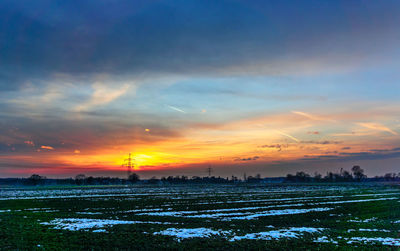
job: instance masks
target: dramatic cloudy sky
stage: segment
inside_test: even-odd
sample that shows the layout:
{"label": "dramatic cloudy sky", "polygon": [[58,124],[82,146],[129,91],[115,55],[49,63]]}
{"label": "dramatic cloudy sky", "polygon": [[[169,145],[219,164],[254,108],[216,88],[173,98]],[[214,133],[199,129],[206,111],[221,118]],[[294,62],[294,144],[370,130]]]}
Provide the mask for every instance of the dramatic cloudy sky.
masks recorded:
{"label": "dramatic cloudy sky", "polygon": [[90,1],[2,0],[0,6],[0,177],[25,177],[33,173],[54,177],[69,177],[78,174],[124,176],[126,170],[120,166],[130,151],[134,155],[136,169],[142,177],[183,174],[188,175],[205,175],[207,166],[212,165],[215,175],[225,176],[260,173],[264,176],[278,176],[301,170],[311,173],[347,169],[356,164],[361,165],[369,176],[400,171],[400,3],[396,1],[223,1],[132,1],[96,0]]}

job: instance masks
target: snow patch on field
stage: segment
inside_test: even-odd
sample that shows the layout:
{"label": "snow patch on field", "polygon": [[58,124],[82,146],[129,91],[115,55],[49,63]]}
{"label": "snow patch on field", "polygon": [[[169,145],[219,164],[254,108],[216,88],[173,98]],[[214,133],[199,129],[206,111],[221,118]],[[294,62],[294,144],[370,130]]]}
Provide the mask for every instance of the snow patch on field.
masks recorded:
{"label": "snow patch on field", "polygon": [[299,203],[295,204],[283,204],[264,206],[245,207],[233,208],[216,209],[208,210],[202,210],[198,212],[207,212],[205,213],[212,212],[227,212],[234,211],[253,210],[257,210],[271,208],[287,207],[291,207],[304,206],[304,204],[302,203]]}
{"label": "snow patch on field", "polygon": [[368,202],[374,201],[391,200],[395,200],[399,198],[395,197],[389,197],[391,198],[387,198],[369,199],[352,200],[342,201],[333,201],[325,202],[311,203],[311,205],[315,205],[332,204],[342,204],[351,203]]}
{"label": "snow patch on field", "polygon": [[347,232],[359,231],[362,232],[392,232],[392,231],[384,229],[363,229],[361,228],[357,230],[355,229],[348,229]]}
{"label": "snow patch on field", "polygon": [[176,237],[178,240],[189,238],[208,238],[214,235],[221,235],[223,236],[231,233],[229,232],[231,231],[214,230],[207,228],[183,228],[179,229],[175,228],[168,228],[168,229],[161,231],[152,233],[155,235],[163,235]]}
{"label": "snow patch on field", "polygon": [[[143,212],[147,212],[151,211],[149,212],[158,211],[162,211],[165,209],[159,208],[146,208],[142,209],[136,209],[124,211],[121,212],[124,213],[132,213]],[[169,210],[170,210],[170,208],[166,209]]]}
{"label": "snow patch on field", "polygon": [[240,216],[232,217],[224,219],[225,220],[249,220],[256,219],[260,217],[270,216],[283,215],[300,214],[312,212],[320,212],[332,210],[334,208],[309,208],[307,209],[291,209],[275,210],[265,211],[245,216]]}
{"label": "snow patch on field", "polygon": [[383,245],[394,246],[400,246],[400,239],[398,239],[387,237],[350,237],[347,243],[350,244],[362,242],[362,243],[367,244],[377,242]]}
{"label": "snow patch on field", "polygon": [[91,231],[97,233],[99,232],[102,232],[107,233],[107,230],[103,229],[97,229],[95,230]]}
{"label": "snow patch on field", "polygon": [[376,219],[378,218],[374,217],[373,218],[361,220],[356,218],[355,220],[349,220],[349,222],[365,223],[371,222],[374,221],[378,220]]}
{"label": "snow patch on field", "polygon": [[230,239],[230,241],[239,241],[244,239],[257,240],[274,240],[284,238],[298,238],[305,233],[311,233],[309,234],[318,233],[323,230],[325,230],[323,228],[301,227],[292,227],[288,229],[273,230],[265,232],[253,233],[247,234],[243,236],[236,236]]}
{"label": "snow patch on field", "polygon": [[199,212],[197,211],[168,211],[164,212],[159,212],[141,213],[137,214],[137,215],[141,215],[158,216],[167,216],[180,217],[185,215],[186,214],[194,214]]}
{"label": "snow patch on field", "polygon": [[314,242],[319,243],[329,243],[338,244],[338,241],[336,241],[326,236],[320,236],[322,237],[318,237],[315,241],[314,239]]}
{"label": "snow patch on field", "polygon": [[[309,208],[305,209],[291,209],[273,210],[257,212],[241,212],[225,213],[203,214],[195,214],[202,211],[173,211],[161,212],[141,213],[137,215],[163,216],[181,217],[192,218],[221,218],[224,220],[242,219],[245,220],[255,219],[259,217],[267,216],[282,215],[297,214],[301,214],[311,212],[320,212],[325,211],[332,210],[332,208]],[[232,209],[232,211],[236,211],[238,209]],[[246,208],[238,208],[242,210]],[[255,206],[254,208],[251,209],[257,209]],[[214,210],[209,210],[210,212]],[[225,211],[224,209],[220,211]]]}
{"label": "snow patch on field", "polygon": [[[210,203],[211,202],[203,202],[193,203],[197,205],[206,204],[208,205],[213,204],[232,204],[260,202],[272,202],[285,201],[292,202],[299,201],[304,202],[312,200],[321,199],[335,199],[344,198],[345,196],[340,195],[337,195],[333,196],[318,196],[296,197],[287,198],[269,199],[260,199],[244,200],[222,201],[218,201]],[[318,204],[338,204],[349,203],[366,202],[383,200],[390,199],[399,199],[397,198],[392,197],[390,198],[368,199],[355,200],[339,201],[341,200],[335,201],[329,201],[325,202],[313,203],[311,203],[315,205]],[[360,197],[358,196],[366,197],[371,196],[375,197],[379,196],[398,195],[400,194],[396,193],[388,193],[386,194],[370,194],[354,195],[350,195],[356,197],[354,196]]]}
{"label": "snow patch on field", "polygon": [[[304,233],[308,233],[312,234],[317,233],[325,229],[322,228],[303,227],[292,227],[287,229],[273,230],[265,232],[253,233],[247,234],[243,236],[239,236],[229,237],[231,242],[245,239],[260,240],[269,240],[285,238],[297,238],[301,237]],[[175,228],[169,228],[162,231],[152,233],[155,235],[163,235],[176,237],[180,241],[181,239],[192,238],[209,238],[212,236],[221,236],[225,238],[233,233],[230,231],[214,230],[207,228],[183,228],[179,229]]]}
{"label": "snow patch on field", "polygon": [[[299,209],[269,210],[271,211],[251,212],[223,213],[226,212],[245,211],[281,207],[293,207],[304,206],[304,203],[298,203],[296,204],[283,204],[263,206],[245,207],[231,208],[217,209],[194,211],[162,211],[162,209],[156,210],[151,210],[154,212],[146,212],[138,213],[138,215],[161,216],[181,217],[194,218],[226,218],[223,220],[240,219],[252,219],[257,218],[263,216],[280,215],[295,214],[305,213],[319,211],[327,211],[333,208],[321,208]],[[318,205],[339,204],[352,203],[367,202],[385,200],[398,199],[396,198],[381,198],[377,199],[350,200],[342,201],[332,201],[313,203],[308,203],[308,205],[312,205],[316,206]],[[350,220],[350,222],[361,222],[357,220]],[[214,214],[207,214],[213,212],[219,212]],[[247,201],[252,203],[252,200]],[[374,218],[369,220],[376,220]],[[368,218],[367,220],[363,222],[368,222]],[[332,196],[326,196],[329,197],[334,197]]]}
{"label": "snow patch on field", "polygon": [[5,210],[0,210],[0,213],[7,212],[14,212],[29,211],[33,213],[51,212],[59,212],[59,210],[52,210],[49,208],[27,208],[29,209],[25,209],[21,210],[23,209],[13,210],[9,209]]}
{"label": "snow patch on field", "polygon": [[99,215],[103,213],[99,212],[76,212],[76,214],[91,215]]}
{"label": "snow patch on field", "polygon": [[55,219],[49,222],[43,222],[39,224],[46,225],[53,225],[55,229],[60,229],[73,231],[86,230],[94,228],[102,228],[115,225],[126,224],[172,224],[174,223],[164,222],[142,221],[126,221],[120,220],[98,219],[76,218],[68,218],[64,219]]}
{"label": "snow patch on field", "polygon": [[[393,238],[387,237],[343,237],[339,236],[336,238],[344,241],[348,244],[356,244],[360,243],[367,244],[372,244],[377,243],[382,245],[391,246],[400,246],[400,239]],[[313,242],[324,243],[329,243],[338,244],[338,241],[333,239],[326,236],[321,236],[323,237],[319,237]],[[375,228],[371,230],[375,231]],[[368,229],[368,231],[370,230],[372,229]]]}
{"label": "snow patch on field", "polygon": [[[173,228],[169,228],[165,230],[152,233],[155,235],[163,235],[175,237],[178,241],[189,238],[209,238],[213,236],[218,236],[227,239],[231,242],[245,240],[264,240],[268,241],[273,240],[302,238],[306,234],[321,234],[322,231],[326,230],[325,228],[303,227],[292,227],[288,228],[255,233],[251,233],[240,236],[232,236],[232,231],[214,230],[207,228],[185,228],[181,229]],[[346,241],[347,244],[355,244],[359,243],[368,244],[378,243],[383,245],[392,246],[400,246],[400,239],[385,237],[344,237],[338,236],[334,239],[328,236],[320,236],[313,240],[316,243],[326,243],[339,244],[338,240]],[[360,231],[383,231],[378,229],[360,229]],[[388,230],[384,230],[386,233]]]}

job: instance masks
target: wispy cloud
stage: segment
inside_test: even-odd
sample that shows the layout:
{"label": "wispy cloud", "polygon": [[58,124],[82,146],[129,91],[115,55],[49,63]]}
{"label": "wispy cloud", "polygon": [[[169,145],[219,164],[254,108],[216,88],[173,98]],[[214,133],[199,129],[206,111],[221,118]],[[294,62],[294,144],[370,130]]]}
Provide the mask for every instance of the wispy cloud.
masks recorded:
{"label": "wispy cloud", "polygon": [[117,89],[113,88],[110,87],[101,82],[97,82],[92,85],[92,87],[94,91],[90,99],[82,104],[81,104],[74,109],[77,111],[84,111],[90,109],[99,105],[104,105],[109,103],[116,99],[125,94],[132,85],[130,84],[124,84]]}
{"label": "wispy cloud", "polygon": [[295,114],[306,117],[307,118],[313,120],[318,120],[317,117],[314,116],[308,113],[303,112],[299,111],[290,111],[294,114]]}
{"label": "wispy cloud", "polygon": [[307,118],[311,120],[312,120],[329,121],[334,122],[335,120],[328,118],[319,116],[304,112],[298,111],[290,111],[294,114],[302,116]]}
{"label": "wispy cloud", "polygon": [[181,113],[187,113],[185,111],[181,109],[174,106],[168,105],[166,105],[167,107],[173,110],[177,111]]}
{"label": "wispy cloud", "polygon": [[368,129],[380,131],[388,132],[394,135],[398,135],[398,133],[387,127],[379,123],[364,122],[362,123],[355,123],[358,125],[364,127]]}
{"label": "wispy cloud", "polygon": [[368,136],[372,134],[371,132],[359,132],[351,131],[353,132],[337,133],[330,134],[330,136],[339,137],[343,137],[360,136]]}
{"label": "wispy cloud", "polygon": [[277,130],[276,132],[293,140],[297,142],[300,142],[300,140],[299,140],[293,136],[292,136],[288,134]]}

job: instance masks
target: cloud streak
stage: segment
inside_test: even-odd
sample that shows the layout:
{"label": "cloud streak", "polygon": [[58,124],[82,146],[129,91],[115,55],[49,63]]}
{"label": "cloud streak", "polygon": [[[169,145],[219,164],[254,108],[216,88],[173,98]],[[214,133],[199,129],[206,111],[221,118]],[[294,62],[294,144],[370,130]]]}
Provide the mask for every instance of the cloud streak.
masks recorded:
{"label": "cloud streak", "polygon": [[326,121],[335,122],[335,120],[327,118],[314,115],[313,115],[309,113],[298,111],[292,111],[292,113],[297,115],[302,116],[311,120],[322,121]]}
{"label": "cloud streak", "polygon": [[357,125],[361,126],[368,129],[379,131],[387,132],[393,135],[398,135],[398,133],[387,127],[379,123],[363,122],[359,122],[361,123],[357,123]]}
{"label": "cloud streak", "polygon": [[74,109],[79,112],[89,110],[95,107],[105,105],[115,100],[123,95],[127,93],[131,86],[130,84],[124,84],[118,88],[110,87],[101,82],[95,82],[92,86],[93,90],[94,90],[89,100],[79,105]]}
{"label": "cloud streak", "polygon": [[294,140],[294,141],[299,143],[300,141],[300,140],[291,135],[288,134],[280,131],[275,131],[279,134],[285,136],[293,140]]}
{"label": "cloud streak", "polygon": [[166,105],[167,107],[175,111],[186,114],[187,113],[183,110],[174,106],[168,105]]}

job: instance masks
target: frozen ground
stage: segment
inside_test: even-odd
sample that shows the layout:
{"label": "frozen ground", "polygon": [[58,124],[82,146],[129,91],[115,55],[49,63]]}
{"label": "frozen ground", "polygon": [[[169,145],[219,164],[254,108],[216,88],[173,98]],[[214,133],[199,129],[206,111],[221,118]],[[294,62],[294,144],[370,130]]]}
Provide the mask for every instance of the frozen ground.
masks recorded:
{"label": "frozen ground", "polygon": [[[198,247],[198,240],[206,240],[214,247],[226,246],[239,247],[245,242],[249,247],[279,249],[292,248],[297,246],[312,247],[319,249],[346,248],[361,248],[396,247],[400,246],[399,232],[400,228],[400,191],[398,186],[385,186],[377,184],[358,184],[326,185],[267,185],[245,186],[219,185],[150,186],[112,187],[45,189],[0,189],[0,235],[5,241],[0,244],[0,249],[30,249],[36,240],[48,240],[34,245],[44,248],[59,247],[61,249],[86,249],[78,244],[84,239],[87,248],[101,244],[100,248],[112,243],[122,249],[129,243],[138,248],[152,241],[156,246],[182,248]],[[97,244],[91,242],[97,240]]]}

